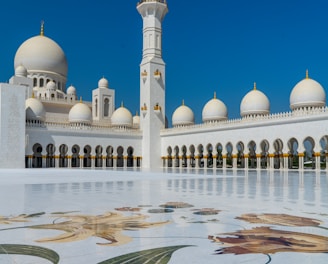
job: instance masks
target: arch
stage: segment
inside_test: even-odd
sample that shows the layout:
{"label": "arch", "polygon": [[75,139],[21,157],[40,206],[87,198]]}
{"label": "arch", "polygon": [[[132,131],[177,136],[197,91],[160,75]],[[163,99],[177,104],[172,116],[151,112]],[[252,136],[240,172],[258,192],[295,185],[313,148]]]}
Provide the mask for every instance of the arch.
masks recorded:
{"label": "arch", "polygon": [[180,166],[179,153],[179,147],[177,146],[175,146],[174,151],[175,155],[174,156],[175,167],[179,167]]}
{"label": "arch", "polygon": [[303,142],[303,145],[305,149],[304,164],[304,168],[310,168],[315,169],[316,167],[315,154],[314,150],[315,146],[315,142],[313,138],[311,137],[306,137]]}
{"label": "arch", "polygon": [[40,78],[39,83],[40,83],[39,87],[44,87],[44,79],[42,78]]}
{"label": "arch", "polygon": [[134,165],[134,159],[133,155],[134,151],[133,147],[129,146],[127,150],[127,167],[133,167]]}
{"label": "arch", "polygon": [[124,148],[121,146],[120,145],[117,149],[117,162],[116,166],[119,167],[124,167],[124,158],[123,154],[124,152]]}
{"label": "arch", "polygon": [[287,142],[288,150],[289,148],[288,155],[288,168],[291,169],[295,169],[299,168],[298,150],[298,146],[299,146],[298,142],[296,138],[292,138]]}
{"label": "arch", "polygon": [[233,150],[233,146],[231,142],[230,142],[226,144],[226,167],[231,168],[233,166],[232,155]]}
{"label": "arch", "polygon": [[96,97],[95,102],[95,116],[98,117],[98,100]]}
{"label": "arch", "polygon": [[195,167],[195,147],[194,145],[190,145],[189,149],[190,155],[190,167],[193,167],[191,168]]}
{"label": "arch", "polygon": [[52,144],[48,144],[46,148],[46,153],[47,151],[46,158],[46,166],[47,168],[51,167],[55,167],[55,149],[56,149],[54,145]]}
{"label": "arch", "polygon": [[71,166],[74,167],[80,167],[80,157],[79,152],[80,154],[80,147],[76,144],[72,146],[72,155]]}
{"label": "arch", "polygon": [[106,98],[104,100],[104,117],[109,117],[109,100],[110,99]]}
{"label": "arch", "polygon": [[113,156],[114,148],[112,146],[108,146],[106,149],[106,167],[113,167],[114,165],[113,160]]}
{"label": "arch", "polygon": [[62,144],[61,146],[60,144],[59,151],[59,167],[68,167],[68,162],[67,158],[68,146],[64,144]]}
{"label": "arch", "polygon": [[248,148],[249,154],[248,152],[249,157],[248,164],[249,164],[249,168],[257,168],[257,164],[256,149],[256,144],[253,140],[249,142],[247,146]]}
{"label": "arch", "polygon": [[187,167],[188,162],[187,161],[187,148],[184,144],[181,149],[182,153],[182,167]]}
{"label": "arch", "polygon": [[239,141],[236,146],[237,152],[237,167],[240,168],[245,168],[245,162],[244,153],[245,147],[243,142]]}
{"label": "arch", "polygon": [[206,148],[207,150],[207,168],[213,168],[213,148],[212,144],[208,144]]}
{"label": "arch", "polygon": [[35,144],[34,144],[32,148],[33,152],[32,165],[33,168],[42,168],[42,152],[43,148],[42,148],[41,144],[37,143]]}
{"label": "arch", "polygon": [[222,168],[223,166],[223,147],[221,143],[218,143],[216,146],[216,153],[217,151],[216,158],[216,167],[218,168]]}
{"label": "arch", "polygon": [[280,169],[282,166],[282,162],[283,162],[282,158],[283,152],[283,143],[281,139],[277,139],[273,142],[274,152],[274,166],[272,166],[276,169]]}
{"label": "arch", "polygon": [[95,167],[101,167],[103,166],[103,162],[102,153],[103,149],[102,146],[98,145],[99,146],[96,146],[95,150],[96,154],[95,159]]}
{"label": "arch", "polygon": [[319,143],[321,147],[320,156],[320,168],[322,169],[326,169],[328,168],[327,164],[328,158],[327,160],[328,150],[328,135],[324,135],[320,140]]}
{"label": "arch", "polygon": [[266,140],[262,140],[260,144],[261,152],[261,164],[260,164],[262,169],[264,169],[268,168],[268,162],[269,152],[269,148],[270,146],[268,141]]}
{"label": "arch", "polygon": [[200,146],[199,144],[197,148],[198,154],[198,166],[201,168],[205,167],[204,166],[204,155],[203,157],[204,148],[202,144],[200,144]]}
{"label": "arch", "polygon": [[83,149],[84,154],[83,159],[83,167],[88,168],[86,167],[91,167],[92,164],[91,151],[92,150],[90,145],[86,145]]}
{"label": "arch", "polygon": [[167,166],[170,167],[172,167],[173,163],[172,165],[172,148],[170,146],[167,148],[168,158],[168,162]]}

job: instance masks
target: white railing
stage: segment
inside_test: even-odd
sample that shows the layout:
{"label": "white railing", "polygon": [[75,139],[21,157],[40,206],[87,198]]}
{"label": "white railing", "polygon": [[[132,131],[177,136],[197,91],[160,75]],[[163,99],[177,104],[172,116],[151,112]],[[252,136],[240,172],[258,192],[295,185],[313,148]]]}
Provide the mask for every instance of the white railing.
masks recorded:
{"label": "white railing", "polygon": [[250,123],[256,123],[260,126],[263,121],[285,121],[289,119],[323,114],[328,115],[328,107],[310,107],[308,108],[298,109],[293,111],[278,113],[267,115],[252,115],[241,118],[231,119],[220,121],[212,121],[204,123],[185,126],[179,126],[171,128],[166,129],[161,131],[163,133],[171,133],[171,132],[187,130],[201,128],[210,128],[217,127],[224,128],[225,126],[238,125]]}

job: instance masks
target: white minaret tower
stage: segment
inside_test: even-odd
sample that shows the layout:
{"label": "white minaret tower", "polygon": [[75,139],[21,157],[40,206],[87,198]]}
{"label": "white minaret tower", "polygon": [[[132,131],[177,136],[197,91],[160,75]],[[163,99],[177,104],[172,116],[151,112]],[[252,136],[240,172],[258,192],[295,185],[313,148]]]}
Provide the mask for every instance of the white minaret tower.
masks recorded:
{"label": "white minaret tower", "polygon": [[162,58],[162,22],[168,10],[166,0],[141,0],[137,5],[137,9],[143,19],[143,57],[140,66],[140,101],[141,107],[140,128],[143,132],[142,151],[142,168],[161,168],[161,149],[160,130],[165,128],[165,64]]}

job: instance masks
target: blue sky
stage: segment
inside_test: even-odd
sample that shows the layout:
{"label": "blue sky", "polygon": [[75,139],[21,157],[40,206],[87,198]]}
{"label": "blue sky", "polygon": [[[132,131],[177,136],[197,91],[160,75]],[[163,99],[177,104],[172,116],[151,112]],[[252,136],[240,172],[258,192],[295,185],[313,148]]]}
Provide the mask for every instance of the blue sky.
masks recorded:
{"label": "blue sky", "polygon": [[[163,57],[166,64],[166,100],[167,116],[170,120],[175,109],[181,105],[182,99],[194,111],[197,123],[201,122],[202,107],[212,98],[215,90],[218,98],[226,104],[230,118],[240,118],[240,103],[244,95],[253,88],[253,83],[257,82],[257,88],[266,94],[270,100],[272,113],[289,111],[289,96],[294,85],[305,77],[305,72],[308,68],[310,77],[320,82],[326,90],[328,85],[328,2],[324,0],[306,1],[302,0],[219,0],[195,1],[168,0],[169,11],[163,23]],[[67,85],[73,84],[77,88],[78,96],[82,96],[84,100],[91,100],[92,89],[96,88],[99,79],[104,75],[109,81],[110,87],[116,90],[116,107],[120,106],[121,102],[134,114],[139,108],[139,64],[141,60],[142,40],[142,20],[136,9],[136,0],[88,0],[72,1],[63,0],[51,1],[18,1],[6,1],[1,4],[0,30],[1,34],[0,55],[0,81],[5,82],[14,74],[13,61],[17,49],[23,41],[39,33],[41,20],[45,20],[45,35],[53,39],[63,48],[68,60],[69,68]]]}

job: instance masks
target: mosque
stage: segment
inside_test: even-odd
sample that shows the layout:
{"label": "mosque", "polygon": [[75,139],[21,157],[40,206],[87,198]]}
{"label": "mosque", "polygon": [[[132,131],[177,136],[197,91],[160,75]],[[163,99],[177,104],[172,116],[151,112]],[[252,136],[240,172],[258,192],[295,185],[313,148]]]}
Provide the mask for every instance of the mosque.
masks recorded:
{"label": "mosque", "polygon": [[15,73],[8,83],[0,83],[0,121],[0,168],[48,168],[53,167],[76,168],[138,168],[149,169],[172,168],[210,168],[214,170],[219,168],[290,169],[307,169],[328,170],[328,112],[324,88],[316,81],[310,78],[307,71],[305,78],[297,83],[290,93],[290,112],[282,113],[270,113],[270,102],[266,95],[254,86],[243,98],[240,105],[240,119],[228,119],[226,105],[214,95],[203,107],[201,124],[194,124],[194,112],[184,103],[175,110],[172,117],[172,127],[168,129],[165,111],[165,64],[162,57],[162,22],[168,10],[166,0],[140,0],[137,4],[137,9],[143,20],[143,54],[140,66],[140,115],[132,116],[131,112],[122,105],[115,110],[115,92],[104,77],[100,79],[97,88],[92,91],[92,102],[79,100],[77,90],[72,86],[66,87],[68,65],[65,54],[60,46],[53,40],[45,36],[42,25],[40,34],[23,42],[16,52],[14,63]]}

